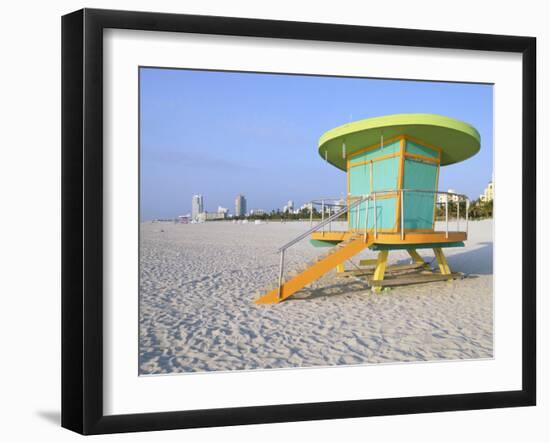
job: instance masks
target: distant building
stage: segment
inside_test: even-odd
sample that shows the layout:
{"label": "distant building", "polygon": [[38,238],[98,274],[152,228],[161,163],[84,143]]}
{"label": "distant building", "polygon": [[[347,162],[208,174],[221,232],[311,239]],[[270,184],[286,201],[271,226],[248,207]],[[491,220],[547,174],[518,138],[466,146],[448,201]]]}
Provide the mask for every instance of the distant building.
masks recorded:
{"label": "distant building", "polygon": [[199,215],[200,214],[204,212],[204,207],[203,196],[199,194],[197,194],[192,196],[192,207],[191,216],[192,220],[197,221],[198,221]]}
{"label": "distant building", "polygon": [[225,214],[226,217],[228,213],[228,208],[224,208],[220,206],[218,206],[217,213],[220,214]]}
{"label": "distant building", "polygon": [[207,221],[218,220],[222,220],[226,218],[226,213],[222,212],[218,212],[212,213],[205,212],[204,215],[204,220]]}
{"label": "distant building", "polygon": [[246,215],[247,209],[246,198],[242,195],[238,194],[235,200],[235,216],[237,217],[241,217]]}
{"label": "distant building", "polygon": [[177,217],[177,221],[180,223],[184,224],[188,224],[190,221],[191,217],[188,213],[187,215],[181,215]]}
{"label": "distant building", "polygon": [[294,207],[293,201],[291,200],[290,200],[286,203],[288,204],[283,207],[283,213],[293,213]]}
{"label": "distant building", "polygon": [[264,209],[260,209],[256,208],[257,209],[252,209],[249,211],[249,215],[252,216],[261,216],[266,215],[266,211]]}
{"label": "distant building", "polygon": [[[449,196],[448,194],[438,194],[438,195],[437,199],[438,203],[444,203],[448,200],[450,202],[458,202],[459,200],[459,196],[457,195],[453,195]],[[448,189],[447,192],[451,194],[456,194],[456,191],[453,189]]]}
{"label": "distant building", "polygon": [[[458,202],[459,200],[459,196],[457,195],[453,195],[449,196],[450,201],[454,202]],[[452,189],[448,189],[448,191],[447,192],[451,194],[456,194],[456,190]]]}
{"label": "distant building", "polygon": [[494,186],[493,181],[490,181],[484,191],[480,196],[480,201],[485,202],[489,202],[493,201],[494,197]]}

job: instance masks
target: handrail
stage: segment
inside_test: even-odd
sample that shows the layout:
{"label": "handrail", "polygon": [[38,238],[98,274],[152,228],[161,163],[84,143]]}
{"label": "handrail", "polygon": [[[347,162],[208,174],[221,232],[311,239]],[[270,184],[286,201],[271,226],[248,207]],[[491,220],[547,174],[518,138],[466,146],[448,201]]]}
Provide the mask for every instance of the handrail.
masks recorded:
{"label": "handrail", "polygon": [[[278,295],[280,299],[282,294],[284,266],[284,254],[287,249],[307,237],[312,233],[329,224],[354,208],[366,201],[365,214],[365,226],[364,233],[366,242],[368,227],[368,215],[371,198],[374,204],[374,238],[378,238],[377,208],[376,205],[377,196],[388,194],[395,194],[395,197],[400,199],[400,218],[401,238],[403,241],[405,234],[404,193],[420,193],[433,194],[434,198],[440,195],[447,195],[444,202],[445,206],[446,238],[448,238],[449,226],[448,208],[449,200],[449,196],[454,198],[458,196],[457,205],[457,229],[459,229],[460,209],[460,201],[466,201],[466,233],[468,230],[468,213],[470,202],[469,198],[465,195],[451,192],[416,189],[395,189],[376,191],[366,195],[360,196],[349,196],[344,204],[327,204],[325,199],[315,200],[310,200],[310,222],[313,223],[313,205],[318,204],[322,206],[321,222],[317,224],[279,248],[277,252],[281,254],[280,258],[279,281]],[[344,206],[343,208],[325,219],[324,216],[325,210],[325,206]],[[356,220],[357,228],[359,223],[359,211],[358,209]],[[340,202],[343,199],[326,199]],[[434,206],[443,203],[435,201]],[[354,201],[347,204],[350,199]]]}
{"label": "handrail", "polygon": [[279,248],[277,252],[283,251],[287,249],[298,242],[307,237],[312,233],[331,222],[368,199],[370,197],[367,195],[354,202],[348,206],[346,206],[342,209],[329,217],[323,220],[319,223],[302,234],[292,240],[286,244]]}
{"label": "handrail", "polygon": [[345,207],[336,213],[323,220],[319,223],[307,231],[300,235],[281,247],[278,251],[280,254],[280,259],[278,294],[278,298],[280,299],[282,294],[282,290],[284,269],[284,254],[286,249],[307,237],[313,232],[317,231],[319,228],[323,227],[331,222],[360,204],[369,198],[369,196],[366,196]]}
{"label": "handrail", "polygon": [[326,197],[322,198],[318,198],[310,201],[305,204],[315,204],[320,205],[324,200],[325,204],[330,204],[334,206],[344,206],[346,203],[346,198],[344,197]]}
{"label": "handrail", "polygon": [[[376,191],[366,195],[360,196],[348,196],[348,198],[354,200],[350,205],[331,205],[334,206],[345,206],[341,210],[325,219],[324,216],[324,208],[322,211],[322,218],[321,222],[312,227],[307,231],[281,247],[277,252],[280,252],[300,241],[319,229],[334,221],[347,212],[364,202],[372,199],[375,203],[377,196],[388,194],[394,194],[402,200],[405,193],[421,193],[434,194],[434,196],[441,195],[456,197],[466,202],[466,227],[468,227],[468,219],[469,199],[465,194],[461,194],[443,191],[438,191],[418,189],[395,189],[393,190],[384,190]],[[323,208],[330,205],[325,200],[338,200],[336,199],[319,199],[311,200],[308,204],[321,204]],[[377,218],[375,212],[374,229],[377,235]],[[404,220],[404,212],[403,205],[401,205],[401,219]],[[448,233],[448,212],[446,207],[446,222],[447,226],[446,230]],[[448,199],[446,199],[445,204],[448,205]],[[459,216],[459,209],[457,206],[457,213]],[[311,216],[313,213],[312,208],[310,210]],[[441,202],[435,202],[435,204],[441,204]],[[313,223],[312,217],[309,222]]]}

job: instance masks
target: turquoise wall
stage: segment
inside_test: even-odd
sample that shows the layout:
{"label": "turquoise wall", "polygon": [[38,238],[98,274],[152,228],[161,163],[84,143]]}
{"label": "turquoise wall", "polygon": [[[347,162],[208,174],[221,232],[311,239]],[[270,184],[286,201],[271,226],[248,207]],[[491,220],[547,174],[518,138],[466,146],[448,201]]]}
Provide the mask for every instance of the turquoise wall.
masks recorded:
{"label": "turquoise wall", "polygon": [[411,141],[407,140],[405,149],[408,153],[425,156],[437,159],[439,158],[439,153],[432,149],[418,144]]}
{"label": "turquoise wall", "polygon": [[[404,207],[405,229],[432,229],[434,216],[435,202],[436,195],[429,193],[410,193],[408,192],[404,194]],[[435,191],[437,184],[438,165],[406,158],[404,170],[404,189],[430,190]]]}
{"label": "turquoise wall", "polygon": [[[376,191],[394,191],[399,189],[398,177],[399,167],[401,159],[397,157],[372,162],[373,173],[371,190],[370,163],[354,166],[349,169],[349,190],[350,196],[361,196]],[[405,229],[432,229],[434,216],[435,202],[435,195],[431,193],[405,193],[404,200]],[[439,165],[412,159],[405,159],[404,164],[403,188],[436,191]],[[398,205],[398,196],[390,196],[386,198],[377,198],[376,209],[378,229],[396,229],[399,216],[396,212]],[[364,229],[367,222],[367,229],[374,229],[374,203],[371,199],[366,221],[366,203],[362,203],[359,207],[351,210],[349,216],[349,223],[350,229]],[[378,157],[399,152],[400,140],[388,144],[383,147],[371,150],[352,158],[350,163],[373,160]],[[405,150],[410,153],[437,159],[440,153],[421,145],[407,140]]]}
{"label": "turquoise wall", "polygon": [[387,159],[373,162],[373,191],[377,191],[394,190],[398,188],[398,171],[400,160],[399,156]]}
{"label": "turquoise wall", "polygon": [[[397,197],[389,197],[391,198],[377,199],[376,204],[377,212],[377,229],[395,229],[396,225],[396,211]],[[372,199],[369,203],[367,220],[365,220],[365,210],[367,206],[367,202],[361,203],[358,207],[351,210],[350,213],[349,225],[351,229],[365,229],[365,222],[367,222],[367,229],[374,229],[374,202]],[[359,219],[357,219],[358,216],[357,211],[359,211]]]}
{"label": "turquoise wall", "polygon": [[[392,158],[373,162],[373,191],[394,190],[398,189],[398,179],[399,157]],[[370,164],[365,164],[350,168],[350,196],[359,196],[371,193],[370,184]],[[377,200],[377,225],[379,229],[394,229],[396,220],[395,215],[397,200],[396,196]],[[366,203],[362,203],[359,207],[355,208],[350,211],[350,226],[353,230],[358,225],[360,229],[364,229],[366,220],[370,229],[374,228],[374,202],[370,201],[368,220],[365,219],[365,215]],[[359,211],[359,220],[358,216],[357,211]]]}
{"label": "turquoise wall", "polygon": [[350,168],[349,183],[349,191],[351,195],[361,195],[370,193],[370,163]]}

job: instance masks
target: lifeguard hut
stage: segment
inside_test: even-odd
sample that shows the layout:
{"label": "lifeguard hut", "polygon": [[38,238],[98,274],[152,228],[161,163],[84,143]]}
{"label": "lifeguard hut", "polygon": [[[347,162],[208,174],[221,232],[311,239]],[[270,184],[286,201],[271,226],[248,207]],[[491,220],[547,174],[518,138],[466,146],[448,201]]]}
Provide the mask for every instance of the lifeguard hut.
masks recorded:
{"label": "lifeguard hut", "polygon": [[[461,274],[451,272],[443,252],[443,248],[463,246],[467,237],[469,200],[465,195],[438,191],[439,167],[463,161],[476,154],[480,148],[480,135],[473,126],[455,119],[435,114],[397,114],[355,121],[332,129],[323,134],[319,141],[319,154],[325,161],[347,173],[347,196],[345,200],[325,199],[311,201],[312,206],[320,207],[321,221],[313,225],[314,210],[310,210],[311,228],[279,249],[280,265],[277,284],[256,300],[257,304],[279,303],[334,268],[341,273],[345,272],[344,263],[367,248],[379,252],[376,260],[361,260],[358,267],[352,271],[357,275],[365,275],[374,291],[380,291],[382,287],[458,278]],[[315,246],[331,247],[328,251],[294,272],[284,273],[285,253],[291,246],[308,237]],[[387,267],[388,253],[392,250],[406,250],[414,261],[408,266]],[[433,249],[439,268],[434,273],[416,250],[425,248]],[[419,269],[422,275],[415,278],[384,277],[392,272],[398,276],[408,269]],[[455,230],[449,224],[450,218],[456,218]],[[331,229],[343,223],[346,229]],[[461,211],[465,212],[461,231]]]}

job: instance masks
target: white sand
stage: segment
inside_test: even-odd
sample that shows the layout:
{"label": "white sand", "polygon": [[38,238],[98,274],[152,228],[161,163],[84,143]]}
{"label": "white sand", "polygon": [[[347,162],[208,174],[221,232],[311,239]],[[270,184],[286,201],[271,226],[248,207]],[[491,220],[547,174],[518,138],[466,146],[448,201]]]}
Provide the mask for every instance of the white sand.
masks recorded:
{"label": "white sand", "polygon": [[[254,295],[277,281],[279,257],[276,251],[278,247],[309,228],[309,223],[234,224],[226,222],[211,222],[203,224],[143,223],[141,227],[140,374],[153,374],[200,371],[259,369],[452,359],[491,358],[493,353],[492,221],[470,222],[469,237],[466,247],[444,249],[452,270],[473,275],[463,280],[401,287],[377,294],[372,293],[362,281],[337,277],[334,271],[286,302],[276,305],[253,305]],[[312,247],[307,238],[289,250],[286,270],[326,250]],[[389,263],[409,262],[407,252],[391,251]],[[420,250],[424,258],[433,260],[432,250]],[[375,257],[375,252],[367,251],[354,259]]]}

